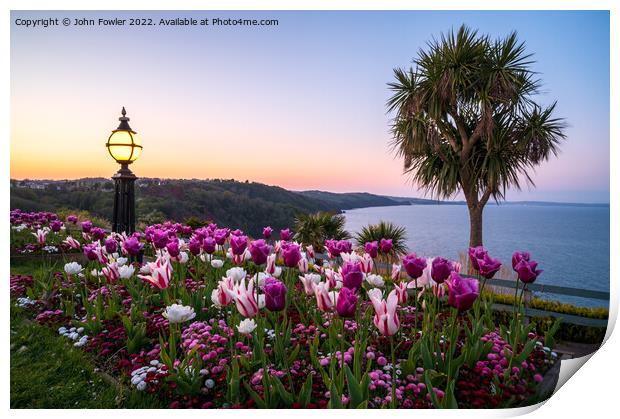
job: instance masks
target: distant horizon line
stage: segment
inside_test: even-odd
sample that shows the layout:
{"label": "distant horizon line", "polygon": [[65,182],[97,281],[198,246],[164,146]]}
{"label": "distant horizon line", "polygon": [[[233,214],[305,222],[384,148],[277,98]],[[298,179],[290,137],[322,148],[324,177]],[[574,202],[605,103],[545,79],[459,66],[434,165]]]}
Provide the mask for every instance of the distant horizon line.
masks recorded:
{"label": "distant horizon line", "polygon": [[[411,196],[400,196],[389,194],[379,193],[375,193],[364,191],[356,191],[338,192],[314,188],[298,190],[286,188],[280,185],[273,185],[249,179],[241,180],[233,178],[177,178],[155,177],[140,177],[137,179],[150,180],[189,181],[213,181],[218,180],[223,181],[248,182],[261,184],[269,186],[282,188],[292,192],[310,192],[314,191],[338,194],[357,194],[361,193],[390,198],[420,200],[443,202],[450,202],[456,204],[465,204],[465,200],[449,199],[441,199]],[[501,203],[514,204],[554,204],[578,206],[610,206],[610,202],[585,202],[563,201],[529,200],[502,200],[499,204],[489,200],[489,204],[501,205]],[[19,179],[10,177],[10,181],[35,181],[64,182],[95,179],[100,179],[112,181],[112,179],[104,176],[95,176],[91,177],[71,178],[58,179],[42,178],[27,178]]]}

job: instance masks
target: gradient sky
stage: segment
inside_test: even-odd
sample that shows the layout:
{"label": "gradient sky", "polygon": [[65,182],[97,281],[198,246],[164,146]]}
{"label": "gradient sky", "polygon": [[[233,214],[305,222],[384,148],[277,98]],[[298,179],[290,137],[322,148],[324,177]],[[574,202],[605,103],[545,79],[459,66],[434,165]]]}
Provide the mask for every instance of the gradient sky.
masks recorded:
{"label": "gradient sky", "polygon": [[[465,23],[489,34],[503,36],[515,29],[537,61],[534,67],[543,80],[544,93],[539,99],[543,104],[558,100],[557,112],[570,124],[560,157],[540,166],[534,176],[537,188],[508,194],[509,200],[544,200],[582,202],[609,202],[609,13],[605,11],[493,12],[464,11],[318,12],[15,12],[11,12],[11,178],[69,178],[112,175],[117,167],[104,148],[109,132],[117,126],[121,106],[126,106],[132,128],[140,133],[145,151],[132,168],[139,177],[220,178],[248,179],[298,190],[363,191],[404,196],[424,196],[402,174],[402,162],[389,151],[389,117],[384,108],[394,67],[408,67],[416,53],[432,37]],[[35,19],[40,17],[131,18],[218,17],[279,19],[278,27],[53,27],[32,29],[14,25],[17,18]]]}

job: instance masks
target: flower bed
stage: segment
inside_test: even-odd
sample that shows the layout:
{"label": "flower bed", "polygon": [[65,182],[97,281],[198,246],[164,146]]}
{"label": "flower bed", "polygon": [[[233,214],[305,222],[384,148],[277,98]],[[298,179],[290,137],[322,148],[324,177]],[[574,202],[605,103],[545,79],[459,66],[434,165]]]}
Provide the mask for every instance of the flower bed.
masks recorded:
{"label": "flower bed", "polygon": [[[173,408],[270,407],[316,408],[352,408],[513,407],[539,401],[539,385],[556,362],[557,355],[544,345],[552,340],[522,322],[521,301],[517,297],[512,318],[503,324],[494,324],[489,297],[480,297],[486,278],[491,278],[502,265],[481,248],[470,249],[471,264],[479,271],[481,281],[461,277],[459,264],[441,258],[427,259],[410,253],[386,272],[380,271],[373,261],[391,250],[389,240],[371,243],[355,250],[349,241],[328,240],[325,244],[329,259],[316,264],[313,247],[294,242],[291,231],[282,230],[280,240],[271,239],[272,230],[265,227],[263,239],[251,240],[240,231],[211,225],[196,229],[173,223],[150,226],[142,233],[127,235],[106,232],[83,220],[80,238],[69,237],[63,224],[79,222],[72,217],[62,222],[55,214],[11,211],[13,248],[31,248],[34,255],[43,255],[46,247],[55,246],[65,258],[68,251],[81,252],[88,262],[55,263],[42,258],[42,276],[11,276],[11,293],[14,303],[28,310],[36,321],[57,329],[60,337],[93,355],[100,368],[138,391],[154,393]],[[512,264],[522,282],[533,282],[540,273],[528,253],[516,252]],[[148,261],[141,266],[135,259],[143,254]]]}

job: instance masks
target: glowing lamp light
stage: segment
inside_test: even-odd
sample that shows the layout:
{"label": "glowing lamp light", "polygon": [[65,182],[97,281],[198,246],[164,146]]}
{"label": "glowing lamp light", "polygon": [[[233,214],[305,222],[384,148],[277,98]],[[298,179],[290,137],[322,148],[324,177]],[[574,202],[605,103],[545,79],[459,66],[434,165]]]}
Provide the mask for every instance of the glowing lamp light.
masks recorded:
{"label": "glowing lamp light", "polygon": [[120,123],[117,129],[113,130],[107,141],[106,146],[110,154],[120,165],[129,165],[141,155],[142,147],[140,139],[136,132],[131,129],[128,122],[130,118],[126,116],[126,111],[124,107],[122,109],[122,115],[119,119]]}

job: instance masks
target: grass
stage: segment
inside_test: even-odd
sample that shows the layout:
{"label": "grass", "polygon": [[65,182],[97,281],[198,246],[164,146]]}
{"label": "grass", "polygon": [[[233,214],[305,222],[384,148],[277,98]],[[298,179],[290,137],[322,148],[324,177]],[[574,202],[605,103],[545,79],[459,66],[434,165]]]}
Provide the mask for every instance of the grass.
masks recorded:
{"label": "grass", "polygon": [[61,338],[51,329],[28,320],[25,313],[16,307],[11,307],[10,372],[10,408],[154,408],[161,407],[159,401],[150,395],[131,390],[126,386],[117,387],[105,381],[95,370],[95,366],[88,354],[72,346],[68,340]]}

